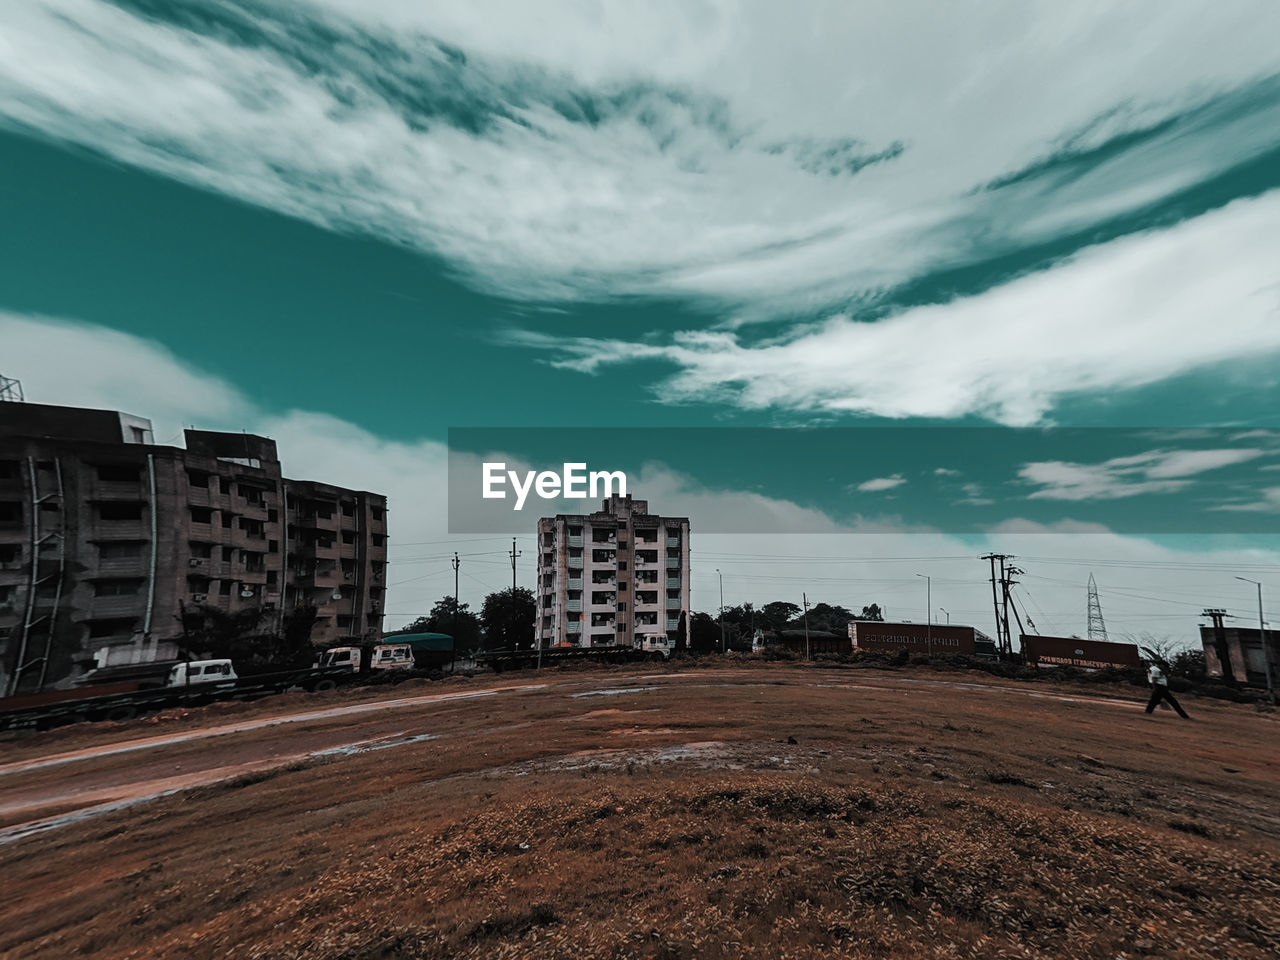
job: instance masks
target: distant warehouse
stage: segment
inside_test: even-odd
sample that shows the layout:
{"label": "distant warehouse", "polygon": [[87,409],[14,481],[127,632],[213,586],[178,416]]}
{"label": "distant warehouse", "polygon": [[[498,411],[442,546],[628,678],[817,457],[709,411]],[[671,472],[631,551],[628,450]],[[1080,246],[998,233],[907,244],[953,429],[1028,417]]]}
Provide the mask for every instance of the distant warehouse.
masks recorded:
{"label": "distant warehouse", "polygon": [[1066,666],[1092,670],[1109,668],[1116,669],[1138,668],[1142,665],[1137,645],[1130,643],[1085,640],[1077,637],[1068,638],[1025,634],[1020,636],[1022,654],[1027,664],[1045,668]]}
{"label": "distant warehouse", "polygon": [[848,623],[848,636],[852,652],[896,653],[903,650],[911,654],[938,655],[944,654],[996,659],[995,641],[973,626],[914,623],[895,623],[855,620]]}

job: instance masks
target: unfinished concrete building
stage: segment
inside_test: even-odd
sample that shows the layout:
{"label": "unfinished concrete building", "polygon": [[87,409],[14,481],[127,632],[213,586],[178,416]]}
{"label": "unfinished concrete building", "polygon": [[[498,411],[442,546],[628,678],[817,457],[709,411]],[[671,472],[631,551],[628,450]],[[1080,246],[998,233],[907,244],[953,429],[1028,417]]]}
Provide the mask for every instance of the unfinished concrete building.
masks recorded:
{"label": "unfinished concrete building", "polygon": [[311,604],[318,608],[312,641],[380,638],[386,555],[386,501],[380,495],[283,477],[274,441],[256,435],[185,430],[185,449],[155,444],[150,421],[118,412],[22,403],[0,403],[0,695],[33,691],[65,681],[91,668],[177,657],[183,633],[182,615],[205,606],[230,613],[252,609],[261,613],[261,632],[279,632],[289,611]]}
{"label": "unfinished concrete building", "polygon": [[690,610],[689,518],[649,514],[647,501],[616,495],[602,502],[602,510],[588,515],[559,515],[538,520],[538,573],[536,638],[543,647],[567,644],[579,646],[629,644],[646,634],[662,633],[680,645],[688,646]]}

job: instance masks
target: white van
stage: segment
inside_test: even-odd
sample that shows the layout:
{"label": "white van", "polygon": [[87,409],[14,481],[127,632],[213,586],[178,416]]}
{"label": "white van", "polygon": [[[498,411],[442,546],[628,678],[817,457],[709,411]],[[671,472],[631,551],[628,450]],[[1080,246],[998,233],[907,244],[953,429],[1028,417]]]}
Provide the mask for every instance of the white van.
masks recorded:
{"label": "white van", "polygon": [[214,683],[231,686],[238,678],[230,659],[217,659],[215,660],[202,660],[180,663],[171,668],[167,680],[167,686],[185,686]]}

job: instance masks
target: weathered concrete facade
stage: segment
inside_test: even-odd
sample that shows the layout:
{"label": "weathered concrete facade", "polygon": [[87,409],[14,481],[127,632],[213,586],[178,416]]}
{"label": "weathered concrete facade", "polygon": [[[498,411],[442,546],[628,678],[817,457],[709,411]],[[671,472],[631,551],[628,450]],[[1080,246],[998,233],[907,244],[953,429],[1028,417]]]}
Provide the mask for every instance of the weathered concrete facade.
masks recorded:
{"label": "weathered concrete facade", "polygon": [[182,613],[204,605],[228,612],[259,609],[263,633],[279,631],[289,610],[312,603],[318,608],[312,640],[322,643],[348,637],[380,637],[386,552],[386,500],[381,495],[283,478],[274,440],[251,435],[187,430],[184,448],[154,445],[149,421],[120,413],[22,403],[0,403],[0,694],[39,689],[98,666],[163,659],[177,655],[182,635]]}
{"label": "weathered concrete facade", "polygon": [[632,643],[635,638],[651,633],[663,633],[687,646],[690,628],[689,518],[650,515],[647,501],[615,496],[603,502],[601,511],[586,515],[559,515],[538,520],[538,608],[535,635],[544,647],[567,643],[582,646]]}

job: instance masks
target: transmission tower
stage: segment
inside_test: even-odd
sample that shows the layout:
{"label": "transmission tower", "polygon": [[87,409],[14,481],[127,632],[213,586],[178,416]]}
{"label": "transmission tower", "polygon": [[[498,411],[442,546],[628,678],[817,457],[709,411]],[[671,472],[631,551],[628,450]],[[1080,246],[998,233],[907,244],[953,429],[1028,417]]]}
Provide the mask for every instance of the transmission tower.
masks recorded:
{"label": "transmission tower", "polygon": [[1088,617],[1087,636],[1090,641],[1096,641],[1107,642],[1108,638],[1099,600],[1096,583],[1091,572],[1088,581]]}
{"label": "transmission tower", "polygon": [[20,381],[0,375],[0,401],[19,402],[25,400]]}

